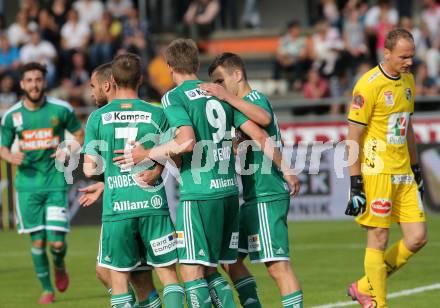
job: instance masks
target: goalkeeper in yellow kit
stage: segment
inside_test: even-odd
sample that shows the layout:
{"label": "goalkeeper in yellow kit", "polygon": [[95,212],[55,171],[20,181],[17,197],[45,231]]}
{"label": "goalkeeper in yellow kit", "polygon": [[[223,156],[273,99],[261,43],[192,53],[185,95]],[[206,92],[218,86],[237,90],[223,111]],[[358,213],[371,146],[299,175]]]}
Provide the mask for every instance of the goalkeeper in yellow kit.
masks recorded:
{"label": "goalkeeper in yellow kit", "polygon": [[[422,248],[427,243],[427,231],[422,201],[423,189],[423,182],[418,162],[415,138],[411,122],[411,116],[414,110],[415,83],[410,70],[413,63],[414,49],[414,41],[412,36],[407,30],[395,29],[388,33],[385,43],[384,61],[363,75],[357,83],[353,91],[353,98],[348,117],[349,124],[348,139],[355,142],[348,142],[350,154],[356,153],[355,147],[359,144],[359,157],[350,168],[351,181],[350,198],[346,211],[347,215],[357,216],[356,221],[367,230],[367,245],[364,262],[365,276],[350,285],[348,295],[365,307],[387,307],[386,296],[387,278],[403,266],[413,254]],[[390,226],[393,221],[399,223],[403,238],[387,248]]]}

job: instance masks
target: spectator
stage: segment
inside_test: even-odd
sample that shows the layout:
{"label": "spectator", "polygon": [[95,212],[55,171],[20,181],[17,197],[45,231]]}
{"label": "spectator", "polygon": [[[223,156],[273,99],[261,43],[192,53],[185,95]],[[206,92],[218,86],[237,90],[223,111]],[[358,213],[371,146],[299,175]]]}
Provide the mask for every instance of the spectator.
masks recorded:
{"label": "spectator", "polygon": [[57,50],[59,50],[60,46],[60,39],[59,28],[55,21],[55,18],[51,15],[47,9],[40,10],[38,22],[39,20],[39,28],[41,35],[42,40],[48,41],[53,45],[54,45]]}
{"label": "spectator", "polygon": [[301,28],[299,22],[293,21],[287,25],[288,30],[286,34],[281,37],[279,42],[279,46],[276,52],[276,57],[274,69],[274,79],[280,79],[281,75],[287,73],[287,78],[290,84],[293,85],[295,90],[299,90],[301,87],[301,82],[308,69],[310,62],[307,58],[306,39],[301,36]]}
{"label": "spectator", "polygon": [[149,34],[147,22],[139,20],[138,14],[136,9],[132,9],[129,14],[128,18],[123,24],[123,48],[128,51],[137,54],[141,57],[143,65],[148,65],[149,60],[154,54],[154,49],[148,34]]}
{"label": "spectator", "polygon": [[211,33],[214,29],[215,19],[219,12],[220,8],[218,0],[193,0],[190,4],[184,16],[184,35],[192,38],[197,41],[207,39]]}
{"label": "spectator", "polygon": [[369,51],[370,56],[371,54],[371,59],[374,64],[378,62],[376,51],[377,45],[377,26],[381,21],[392,26],[397,25],[399,17],[398,12],[395,8],[391,6],[391,0],[379,0],[377,4],[369,9],[366,14],[365,19],[365,25],[367,36],[367,44]]}
{"label": "spectator", "polygon": [[237,29],[238,27],[237,2],[234,0],[220,0],[220,17],[223,30],[224,29]]}
{"label": "spectator", "polygon": [[434,96],[438,94],[438,87],[435,79],[431,77],[428,76],[428,69],[426,63],[422,62],[417,68],[415,77],[416,85],[416,91],[417,95],[426,96]]}
{"label": "spectator", "polygon": [[244,5],[244,9],[242,19],[243,25],[247,28],[259,28],[261,25],[261,20],[259,6],[260,0],[246,0]]}
{"label": "spectator", "polygon": [[[322,77],[318,69],[312,67],[307,74],[306,81],[303,86],[302,93],[304,98],[316,100],[322,98],[328,98],[330,95],[330,91],[328,81]],[[323,114],[328,113],[329,109],[327,106],[319,106],[315,107],[300,107],[294,108],[294,112],[296,115],[317,114]]]}
{"label": "spectator", "polygon": [[424,0],[423,3],[424,8],[422,11],[421,15],[422,19],[426,24],[429,30],[431,38],[431,40],[433,40],[437,39],[437,34],[439,30],[440,16],[440,6],[437,2],[436,0]]}
{"label": "spectator", "polygon": [[84,23],[79,20],[78,14],[75,9],[71,9],[68,14],[68,20],[63,26],[61,30],[61,43],[62,49],[66,50],[70,50],[86,48],[89,40],[90,34],[90,30],[87,24]]}
{"label": "spectator", "polygon": [[70,11],[70,4],[66,1],[68,0],[53,0],[51,5],[49,9],[50,13],[54,18],[55,22],[57,25],[60,30],[65,23],[66,23],[67,19],[68,12]]}
{"label": "spectator", "polygon": [[323,17],[327,20],[332,27],[339,27],[340,21],[340,14],[335,0],[321,0],[322,9],[323,13]]}
{"label": "spectator", "polygon": [[20,59],[23,64],[31,62],[38,62],[45,65],[47,69],[47,73],[46,78],[49,88],[51,88],[55,85],[56,81],[56,71],[55,62],[57,55],[56,50],[52,43],[48,41],[42,40],[39,32],[36,30],[31,33],[31,41],[22,47],[20,51]]}
{"label": "spectator", "polygon": [[395,26],[395,24],[392,24],[388,18],[386,11],[382,11],[380,14],[379,21],[376,27],[376,53],[378,62],[384,61],[383,60],[385,44],[385,39],[388,32],[392,30]]}
{"label": "spectator", "polygon": [[366,57],[368,51],[365,42],[364,28],[360,21],[359,13],[357,9],[353,8],[347,12],[344,22],[343,33],[344,42],[346,51],[349,58],[351,71],[354,73],[357,67]]}
{"label": "spectator", "polygon": [[320,70],[323,75],[329,77],[335,73],[335,65],[340,55],[340,53],[343,49],[343,42],[340,37],[339,31],[335,28],[331,28],[327,21],[322,21],[318,23],[317,22],[315,34],[312,37],[312,45],[310,55],[314,61],[313,66],[320,69]]}
{"label": "spectator", "polygon": [[8,37],[6,34],[0,34],[0,75],[1,75],[7,72],[17,72],[20,66],[19,49],[16,47],[10,45]]}
{"label": "spectator", "polygon": [[122,25],[118,20],[114,21],[109,11],[105,11],[100,20],[96,22],[93,26],[93,42],[90,48],[90,55],[91,67],[96,67],[102,63],[111,62],[114,50],[114,46],[122,31]]}
{"label": "spectator", "polygon": [[20,47],[30,41],[30,33],[31,29],[35,29],[39,26],[34,22],[30,22],[27,15],[25,11],[19,10],[16,16],[16,22],[10,25],[8,29],[8,34],[10,43],[14,46]]}
{"label": "spectator", "polygon": [[79,15],[79,20],[84,23],[90,26],[95,22],[99,20],[101,17],[104,11],[104,6],[102,2],[98,0],[79,0],[73,3],[73,5],[74,9],[76,9]]}
{"label": "spectator", "polygon": [[5,20],[4,15],[0,13],[0,32],[2,32],[6,30],[7,28]]}
{"label": "spectator", "polygon": [[400,26],[408,31],[412,33],[414,39],[415,49],[415,56],[414,61],[416,66],[422,61],[426,61],[427,53],[432,47],[432,43],[429,30],[425,22],[421,21],[420,28],[413,26],[412,20],[407,17],[403,17],[400,22]]}
{"label": "spectator", "polygon": [[21,10],[23,10],[27,15],[30,21],[37,22],[38,22],[38,17],[40,9],[39,3],[38,0],[21,0],[20,9]]}
{"label": "spectator", "polygon": [[306,82],[303,87],[303,94],[304,98],[310,99],[314,99],[325,98],[330,96],[330,92],[329,85],[326,79],[324,79],[316,68],[312,68],[308,73]]}
{"label": "spectator", "polygon": [[82,52],[75,52],[72,57],[73,68],[71,73],[69,77],[63,79],[62,84],[65,92],[64,95],[68,100],[75,99],[90,102],[88,91],[89,84],[90,78],[89,74],[86,68],[86,55]]}
{"label": "spectator", "polygon": [[5,111],[10,107],[17,102],[18,98],[17,93],[15,90],[15,84],[14,77],[10,74],[6,74],[1,77],[0,82],[0,112],[4,112]]}
{"label": "spectator", "polygon": [[120,19],[125,19],[129,14],[132,8],[133,8],[133,4],[131,0],[108,0],[106,4],[107,9],[111,14],[114,17]]}
{"label": "spectator", "polygon": [[169,72],[168,66],[163,55],[167,45],[163,43],[159,45],[159,51],[149,64],[147,69],[149,79],[149,83],[153,89],[156,93],[155,98],[159,100],[167,91],[171,89],[174,85],[173,81]]}

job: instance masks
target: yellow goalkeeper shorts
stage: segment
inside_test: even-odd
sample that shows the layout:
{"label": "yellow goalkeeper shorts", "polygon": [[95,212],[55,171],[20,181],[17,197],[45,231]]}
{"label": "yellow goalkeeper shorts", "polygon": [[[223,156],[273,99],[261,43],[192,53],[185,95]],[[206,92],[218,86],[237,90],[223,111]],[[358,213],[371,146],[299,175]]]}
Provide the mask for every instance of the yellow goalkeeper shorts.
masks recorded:
{"label": "yellow goalkeeper shorts", "polygon": [[425,222],[425,215],[423,205],[417,186],[412,174],[397,175],[385,174],[377,174],[373,175],[363,175],[364,187],[366,198],[366,211],[355,219],[360,225],[371,227],[389,228],[392,221],[397,222]]}

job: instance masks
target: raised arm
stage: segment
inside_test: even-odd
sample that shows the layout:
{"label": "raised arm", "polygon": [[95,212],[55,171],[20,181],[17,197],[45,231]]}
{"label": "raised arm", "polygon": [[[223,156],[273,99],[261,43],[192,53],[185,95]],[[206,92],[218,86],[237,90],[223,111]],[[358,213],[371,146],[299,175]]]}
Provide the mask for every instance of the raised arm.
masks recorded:
{"label": "raised arm", "polygon": [[272,118],[270,114],[265,110],[259,106],[248,102],[227,91],[224,87],[214,83],[204,83],[199,85],[200,88],[205,91],[210,95],[214,96],[228,103],[233,107],[238,110],[245,115],[252,121],[259,125],[259,126],[266,127],[272,122]]}

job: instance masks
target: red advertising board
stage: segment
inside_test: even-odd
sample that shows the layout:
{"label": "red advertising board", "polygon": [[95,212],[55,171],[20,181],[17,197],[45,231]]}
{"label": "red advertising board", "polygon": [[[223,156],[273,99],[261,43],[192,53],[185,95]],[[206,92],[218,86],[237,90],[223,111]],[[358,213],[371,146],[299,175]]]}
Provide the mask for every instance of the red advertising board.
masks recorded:
{"label": "red advertising board", "polygon": [[[281,123],[280,127],[282,132],[283,138],[285,142],[292,142],[297,143],[301,141],[307,142],[318,141],[326,142],[330,141],[337,142],[344,140],[347,134],[347,122],[339,121],[332,122],[321,122],[299,123],[298,124],[292,123]],[[440,118],[426,118],[420,119],[415,118],[413,121],[413,125],[416,137],[418,142],[424,144],[440,143]]]}

